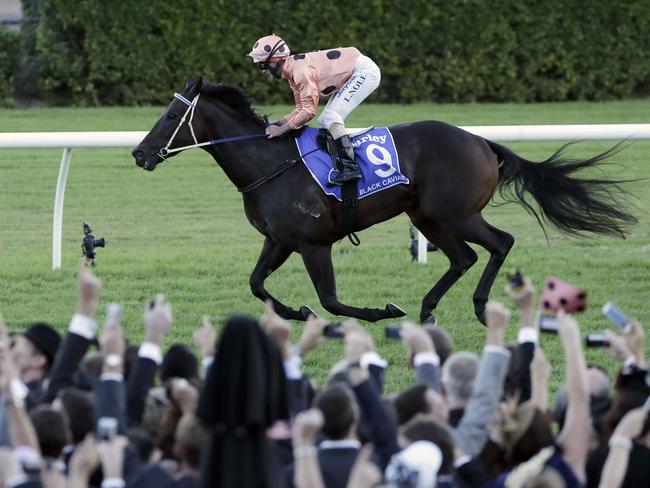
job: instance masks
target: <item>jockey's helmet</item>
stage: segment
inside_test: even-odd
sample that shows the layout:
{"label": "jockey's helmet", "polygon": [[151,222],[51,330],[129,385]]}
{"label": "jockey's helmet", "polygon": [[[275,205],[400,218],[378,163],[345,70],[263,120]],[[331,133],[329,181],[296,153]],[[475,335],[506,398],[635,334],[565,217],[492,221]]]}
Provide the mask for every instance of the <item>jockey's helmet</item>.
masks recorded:
{"label": "jockey's helmet", "polygon": [[275,34],[270,34],[272,35],[265,36],[257,40],[248,56],[252,57],[255,63],[265,63],[282,60],[290,55],[290,51],[288,46],[284,40]]}

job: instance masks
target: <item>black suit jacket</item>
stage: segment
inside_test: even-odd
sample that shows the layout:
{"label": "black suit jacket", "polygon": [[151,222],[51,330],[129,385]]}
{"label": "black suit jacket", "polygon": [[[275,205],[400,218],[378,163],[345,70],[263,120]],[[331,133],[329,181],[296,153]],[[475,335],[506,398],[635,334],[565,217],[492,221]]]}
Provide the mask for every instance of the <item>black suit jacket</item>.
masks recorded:
{"label": "black suit jacket", "polygon": [[147,394],[153,385],[158,366],[154,360],[138,356],[128,378],[126,399],[127,405],[127,420],[129,426],[138,426],[141,422],[144,411]]}
{"label": "black suit jacket", "polygon": [[[335,488],[346,487],[350,473],[360,450],[352,447],[343,447],[341,448],[333,448],[319,449],[318,454],[318,460],[325,488]],[[286,469],[287,483],[287,488],[292,488],[295,486],[293,481],[294,473],[294,466],[292,465]]]}
{"label": "black suit jacket", "polygon": [[45,397],[46,402],[51,403],[56,397],[59,390],[66,387],[73,385],[73,376],[91,344],[91,341],[75,333],[67,332],[58,350],[52,367],[49,374],[50,382]]}

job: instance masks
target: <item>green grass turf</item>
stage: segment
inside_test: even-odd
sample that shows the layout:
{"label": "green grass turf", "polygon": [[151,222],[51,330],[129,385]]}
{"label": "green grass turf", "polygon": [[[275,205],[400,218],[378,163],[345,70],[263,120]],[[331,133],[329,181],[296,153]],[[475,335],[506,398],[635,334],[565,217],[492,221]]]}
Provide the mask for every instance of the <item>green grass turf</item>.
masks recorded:
{"label": "green grass turf", "polygon": [[[209,313],[217,324],[233,311],[259,315],[264,306],[248,292],[248,278],[261,248],[262,238],[245,220],[239,194],[207,154],[190,150],[149,174],[136,167],[127,149],[74,149],[65,202],[62,270],[51,271],[52,208],[61,150],[0,150],[0,310],[13,330],[37,319],[47,320],[63,331],[75,307],[75,274],[80,253],[81,221],[90,222],[98,236],[105,236],[108,247],[99,250],[97,273],[104,282],[100,315],[109,301],[124,303],[126,335],[134,341],[142,338],[142,305],[157,292],[163,291],[173,305],[175,323],[167,341],[191,343],[191,331],[200,325],[201,314]],[[628,184],[627,188],[637,195],[635,212],[640,221],[627,240],[567,238],[550,228],[548,244],[536,222],[517,204],[486,208],[487,221],[513,234],[517,241],[493,289],[492,298],[504,300],[505,272],[519,267],[539,285],[551,273],[588,290],[591,307],[579,320],[583,332],[610,327],[598,310],[604,302],[611,299],[645,323],[649,323],[650,221],[646,211],[650,203],[647,180]],[[430,254],[429,264],[422,266],[410,262],[407,217],[401,216],[359,234],[363,245],[355,249],[346,241],[333,246],[339,299],[354,306],[383,306],[390,301],[399,304],[416,321],[421,298],[446,269],[448,261],[439,253]],[[601,103],[555,103],[520,105],[475,104],[459,105],[422,104],[360,107],[347,121],[351,128],[436,118],[460,125],[599,123],[648,123],[650,99]],[[159,107],[130,108],[0,110],[0,131],[67,131],[148,130],[163,110]],[[485,336],[483,327],[474,319],[471,295],[486,262],[486,252],[479,250],[480,260],[442,300],[437,313],[441,326],[452,335],[457,348],[479,352]],[[291,306],[309,305],[326,317],[298,256],[294,256],[266,282],[269,291]],[[383,339],[383,324],[369,325],[380,353],[392,363],[387,374],[387,392],[406,387],[411,378],[400,343]],[[623,151],[606,171],[609,175],[624,178],[650,177],[650,141],[638,141]],[[330,341],[306,357],[305,370],[320,382],[344,351],[339,341]],[[545,160],[560,144],[556,142],[507,143],[525,159]],[[556,389],[563,379],[562,352],[557,337],[545,336],[542,341],[553,365],[552,388]],[[583,158],[606,149],[613,143],[590,141],[571,147],[570,155]],[[586,358],[614,370],[616,365],[602,351],[589,350]],[[285,114],[289,107],[265,107],[273,119]],[[508,335],[512,340],[518,325],[514,316]],[[295,324],[296,337],[302,325]]]}

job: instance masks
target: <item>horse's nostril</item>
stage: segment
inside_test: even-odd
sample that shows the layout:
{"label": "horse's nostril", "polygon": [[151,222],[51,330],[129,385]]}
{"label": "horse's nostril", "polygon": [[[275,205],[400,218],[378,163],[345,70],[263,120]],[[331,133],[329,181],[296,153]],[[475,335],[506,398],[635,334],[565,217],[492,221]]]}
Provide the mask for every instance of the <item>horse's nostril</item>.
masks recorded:
{"label": "horse's nostril", "polygon": [[142,159],[144,155],[143,151],[138,149],[134,149],[132,152],[133,157],[137,160],[141,160]]}

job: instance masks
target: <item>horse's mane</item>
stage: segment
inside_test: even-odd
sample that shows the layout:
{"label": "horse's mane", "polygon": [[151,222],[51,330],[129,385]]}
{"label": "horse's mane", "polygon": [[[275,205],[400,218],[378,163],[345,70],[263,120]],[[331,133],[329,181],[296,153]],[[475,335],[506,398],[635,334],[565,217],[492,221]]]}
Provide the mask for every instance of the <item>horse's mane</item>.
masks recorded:
{"label": "horse's mane", "polygon": [[237,88],[219,83],[215,83],[203,82],[200,93],[217,98],[222,102],[242,115],[252,120],[262,127],[266,127],[267,123],[265,119],[259,115],[254,111],[248,98]]}

